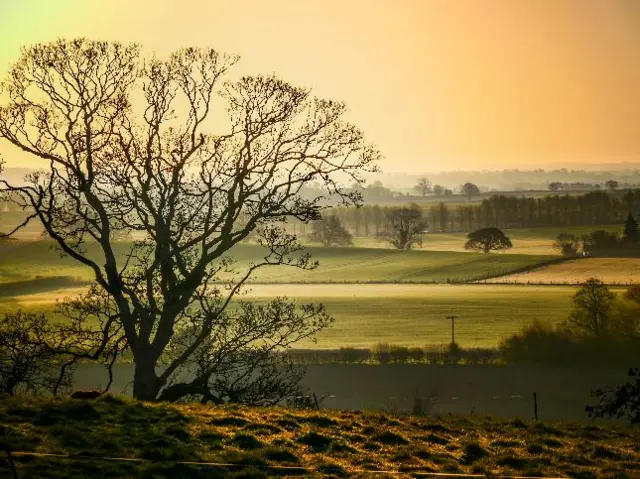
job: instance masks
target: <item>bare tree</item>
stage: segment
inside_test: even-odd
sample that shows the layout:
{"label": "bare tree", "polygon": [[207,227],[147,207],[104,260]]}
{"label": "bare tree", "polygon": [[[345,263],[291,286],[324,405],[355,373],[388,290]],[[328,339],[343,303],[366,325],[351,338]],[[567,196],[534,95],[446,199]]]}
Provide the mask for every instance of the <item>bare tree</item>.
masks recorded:
{"label": "bare tree", "polygon": [[415,245],[422,245],[422,235],[427,226],[423,216],[421,208],[416,204],[412,204],[406,207],[398,207],[390,208],[387,213],[387,222],[385,230],[380,236],[398,249],[405,250],[409,250]]}
{"label": "bare tree", "polygon": [[419,179],[414,187],[414,190],[420,194],[421,194],[421,196],[425,197],[433,191],[431,181],[426,178],[427,177],[423,177]]}
{"label": "bare tree", "polygon": [[594,337],[599,338],[609,333],[610,327],[610,322],[613,311],[614,302],[617,295],[613,292],[600,280],[596,278],[589,278],[575,294],[573,298],[574,308],[569,316],[568,323],[576,328],[581,332]]}
{"label": "bare tree", "polygon": [[[96,300],[96,289],[92,288],[80,298],[63,301],[55,312],[63,321],[53,322],[44,315],[19,311],[4,314],[0,321],[0,392],[11,394],[26,392],[37,394],[47,392],[57,394],[70,388],[72,375],[79,360],[88,359],[101,363],[106,367],[109,379],[103,390],[109,390],[113,377],[112,371],[115,362],[126,349],[127,343],[122,334],[122,328],[114,323],[116,316]],[[96,328],[86,323],[90,320],[97,320],[102,328]]]}
{"label": "bare tree", "polygon": [[[141,400],[158,400],[171,383],[175,393],[179,379],[199,347],[209,341],[225,341],[221,333],[235,316],[227,310],[259,268],[282,265],[306,269],[315,267],[295,236],[286,233],[283,227],[287,217],[304,221],[317,220],[328,199],[349,205],[361,202],[359,194],[347,190],[345,184],[362,182],[361,173],[375,171],[379,152],[364,141],[362,132],[342,119],[346,109],[342,103],[315,98],[305,89],[295,87],[271,76],[244,77],[221,85],[220,78],[238,59],[212,50],[188,48],[175,52],[166,61],[154,58],[142,60],[139,46],[75,39],[25,48],[2,85],[6,104],[0,108],[0,137],[42,161],[46,168],[30,176],[26,187],[1,182],[2,187],[31,212],[24,224],[37,219],[62,252],[92,269],[96,284],[94,299],[115,314],[101,325],[104,338],[112,338],[114,328],[120,328],[135,362],[133,395]],[[233,247],[253,233],[262,249],[262,259],[244,266],[232,260]],[[230,125],[224,134],[206,134],[205,129],[217,111],[224,111]],[[180,330],[194,330],[192,342],[177,355],[167,357]],[[327,322],[301,311],[296,326],[304,331]],[[134,232],[136,239],[124,254],[118,254],[113,241]],[[300,189],[314,180],[324,193],[314,198],[302,198]],[[100,246],[98,257],[86,253],[90,241]],[[227,110],[216,105],[217,92]],[[158,368],[161,358],[166,361],[162,370]]]}
{"label": "bare tree", "polygon": [[[50,349],[42,339],[49,333],[48,323],[44,315],[18,311],[14,313],[6,313],[0,320],[0,392],[12,395],[25,392],[38,393],[50,390],[58,377],[59,359],[55,352]],[[70,375],[66,374],[64,383],[68,383]]]}

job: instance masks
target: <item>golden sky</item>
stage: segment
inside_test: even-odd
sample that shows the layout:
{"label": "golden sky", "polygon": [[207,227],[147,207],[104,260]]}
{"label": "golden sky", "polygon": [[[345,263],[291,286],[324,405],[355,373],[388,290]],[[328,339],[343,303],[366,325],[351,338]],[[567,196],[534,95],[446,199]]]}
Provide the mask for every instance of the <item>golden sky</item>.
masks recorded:
{"label": "golden sky", "polygon": [[[640,161],[640,0],[101,0],[0,0],[0,77],[4,75],[22,45],[75,36],[140,42],[146,50],[161,55],[186,45],[210,46],[243,57],[235,73],[275,73],[285,80],[312,88],[317,95],[343,100],[350,106],[350,117],[385,154],[384,170],[416,173],[455,169],[489,169],[578,162]],[[9,150],[0,144],[10,165],[25,164],[25,158],[8,155]]]}

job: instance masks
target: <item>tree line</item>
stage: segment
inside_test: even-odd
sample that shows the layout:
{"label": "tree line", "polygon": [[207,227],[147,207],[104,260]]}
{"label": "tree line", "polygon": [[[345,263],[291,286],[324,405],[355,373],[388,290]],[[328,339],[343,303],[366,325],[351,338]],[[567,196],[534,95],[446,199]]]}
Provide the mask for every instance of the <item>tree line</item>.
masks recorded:
{"label": "tree line", "polygon": [[[601,191],[588,193],[581,195],[550,195],[538,198],[496,195],[483,199],[480,203],[452,205],[440,202],[425,206],[420,206],[422,227],[430,232],[466,232],[488,227],[511,228],[572,226],[587,226],[623,223],[630,212],[640,211],[640,190],[628,190],[624,195]],[[325,214],[338,218],[341,224],[355,237],[379,237],[389,226],[400,207],[396,206],[366,205],[356,208],[335,207]],[[295,220],[288,225],[289,231],[299,236],[307,236],[312,232],[312,226]]]}

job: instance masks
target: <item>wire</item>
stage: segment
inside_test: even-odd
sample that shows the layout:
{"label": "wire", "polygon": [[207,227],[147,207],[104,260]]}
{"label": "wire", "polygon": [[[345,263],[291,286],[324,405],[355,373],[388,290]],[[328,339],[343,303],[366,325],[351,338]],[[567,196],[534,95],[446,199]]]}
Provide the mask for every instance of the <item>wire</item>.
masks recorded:
{"label": "wire", "polygon": [[[20,456],[25,456],[45,458],[62,458],[76,460],[99,460],[119,462],[128,462],[139,463],[148,462],[177,464],[181,465],[220,468],[241,468],[254,467],[271,470],[278,470],[296,472],[319,472],[316,470],[308,467],[298,466],[285,466],[261,464],[241,464],[209,462],[187,461],[175,461],[149,460],[137,458],[98,456],[30,452],[18,451],[11,451],[11,455],[15,457]],[[497,479],[568,479],[563,477],[519,476],[510,476],[494,475],[488,476],[484,474],[449,473],[404,471],[376,470],[361,470],[349,470],[350,473],[405,475],[411,475],[417,477],[446,477],[469,478],[485,478],[489,477]]]}

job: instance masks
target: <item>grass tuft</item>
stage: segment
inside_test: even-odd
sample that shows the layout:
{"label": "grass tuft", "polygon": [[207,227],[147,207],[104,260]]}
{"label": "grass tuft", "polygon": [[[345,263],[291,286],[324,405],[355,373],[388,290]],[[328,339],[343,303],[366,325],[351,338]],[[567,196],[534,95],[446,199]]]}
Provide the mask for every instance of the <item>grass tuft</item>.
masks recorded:
{"label": "grass tuft", "polygon": [[477,461],[486,457],[489,455],[489,452],[484,448],[476,441],[471,442],[463,444],[463,451],[462,462],[465,464],[470,465]]}
{"label": "grass tuft", "polygon": [[387,431],[382,433],[378,434],[373,437],[373,440],[382,444],[389,445],[404,445],[409,443],[405,438],[400,435],[390,431]]}

